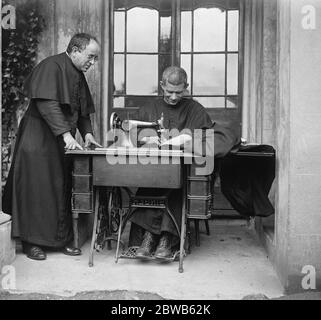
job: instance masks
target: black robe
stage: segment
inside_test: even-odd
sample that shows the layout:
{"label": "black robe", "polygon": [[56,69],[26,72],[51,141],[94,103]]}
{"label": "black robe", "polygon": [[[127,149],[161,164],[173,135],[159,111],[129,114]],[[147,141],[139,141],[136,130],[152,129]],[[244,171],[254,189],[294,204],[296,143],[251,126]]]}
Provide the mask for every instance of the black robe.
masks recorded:
{"label": "black robe", "polygon": [[[222,159],[220,171],[221,185],[221,191],[235,210],[242,215],[248,217],[258,216],[265,217],[274,214],[275,210],[269,199],[269,192],[275,177],[275,149],[269,145],[250,145],[246,146],[240,146],[237,153],[232,152]],[[245,151],[248,155],[242,155]]]}
{"label": "black robe", "polygon": [[[240,141],[233,135],[231,131],[217,124],[213,124],[209,116],[204,107],[194,100],[186,98],[183,98],[176,106],[172,106],[165,103],[163,98],[158,98],[150,105],[140,108],[139,116],[139,120],[144,121],[155,121],[161,118],[162,113],[164,118],[164,127],[171,130],[175,128],[181,131],[184,129],[189,129],[192,131],[195,129],[214,129],[214,157],[222,157],[226,154]],[[178,235],[176,229],[170,217],[161,209],[150,209],[140,208],[135,210],[130,220],[132,223],[129,242],[130,247],[140,245],[144,229],[159,236],[162,232],[166,231],[174,235]],[[181,222],[182,194],[182,190],[178,189],[173,189],[169,196],[169,206],[180,228]],[[168,192],[168,189],[150,189],[140,188],[136,194],[148,196],[162,195]]]}
{"label": "black robe", "polygon": [[60,247],[66,245],[72,238],[70,198],[71,194],[71,159],[65,156],[62,134],[68,131],[75,135],[77,126],[83,138],[86,133],[92,132],[89,114],[94,112],[93,101],[84,74],[75,67],[65,52],[48,58],[39,63],[27,79],[24,88],[24,92],[30,99],[29,107],[21,122],[18,130],[12,162],[3,196],[3,211],[12,215],[12,236],[34,244],[52,247]]}

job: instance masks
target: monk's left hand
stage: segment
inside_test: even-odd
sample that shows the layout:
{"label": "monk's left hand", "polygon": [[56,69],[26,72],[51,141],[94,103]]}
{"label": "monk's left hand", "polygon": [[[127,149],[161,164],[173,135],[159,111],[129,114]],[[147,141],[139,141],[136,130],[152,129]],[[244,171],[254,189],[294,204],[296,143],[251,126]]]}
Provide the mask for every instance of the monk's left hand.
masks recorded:
{"label": "monk's left hand", "polygon": [[87,148],[88,148],[92,145],[94,145],[102,148],[102,146],[97,142],[96,141],[92,134],[91,133],[87,133],[85,136],[85,143],[84,147]]}

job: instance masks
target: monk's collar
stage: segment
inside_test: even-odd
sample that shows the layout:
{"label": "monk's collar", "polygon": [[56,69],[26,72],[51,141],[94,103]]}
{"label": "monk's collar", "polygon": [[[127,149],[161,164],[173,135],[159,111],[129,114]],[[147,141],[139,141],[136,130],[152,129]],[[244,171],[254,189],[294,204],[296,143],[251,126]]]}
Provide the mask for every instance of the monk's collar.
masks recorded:
{"label": "monk's collar", "polygon": [[72,65],[74,69],[80,73],[82,73],[82,71],[78,70],[76,66],[74,64],[70,56],[66,50],[65,52],[68,58],[67,60],[69,60],[71,65]]}

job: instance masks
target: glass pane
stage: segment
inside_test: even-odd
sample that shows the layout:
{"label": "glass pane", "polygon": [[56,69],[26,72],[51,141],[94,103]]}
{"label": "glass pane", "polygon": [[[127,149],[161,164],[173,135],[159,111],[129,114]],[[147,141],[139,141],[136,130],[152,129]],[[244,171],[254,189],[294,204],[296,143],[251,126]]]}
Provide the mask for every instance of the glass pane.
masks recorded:
{"label": "glass pane", "polygon": [[127,51],[132,52],[158,52],[158,11],[144,8],[133,8],[128,11],[127,16]]}
{"label": "glass pane", "polygon": [[193,97],[193,98],[206,108],[225,108],[224,97]]}
{"label": "glass pane", "polygon": [[167,17],[161,17],[160,20],[160,52],[164,52],[169,53],[171,52],[171,17],[169,16]]}
{"label": "glass pane", "polygon": [[125,92],[124,73],[124,55],[122,54],[115,54],[114,57],[114,80],[115,90],[115,94],[124,94]]}
{"label": "glass pane", "polygon": [[204,94],[211,95],[220,95],[225,93],[225,54],[195,54],[194,57],[193,80],[193,94],[200,95]]}
{"label": "glass pane", "polygon": [[127,94],[146,95],[157,95],[158,91],[158,55],[127,55]]}
{"label": "glass pane", "polygon": [[125,98],[123,97],[114,97],[113,107],[116,108],[124,108],[125,104]]}
{"label": "glass pane", "polygon": [[238,96],[230,96],[226,98],[227,104],[227,108],[237,108],[238,106]]}
{"label": "glass pane", "polygon": [[225,12],[220,9],[216,8],[201,8],[194,11],[194,51],[225,51],[225,22],[226,16]]}
{"label": "glass pane", "polygon": [[191,94],[190,90],[191,86],[191,55],[189,54],[182,54],[181,57],[181,67],[186,71],[188,79],[189,87],[187,89],[187,94]]}
{"label": "glass pane", "polygon": [[115,12],[114,21],[114,51],[117,52],[124,52],[125,46],[124,47],[125,41],[125,13],[123,12]]}
{"label": "glass pane", "polygon": [[228,54],[227,57],[227,94],[229,94],[233,95],[238,93],[238,54]]}
{"label": "glass pane", "polygon": [[191,48],[192,30],[192,13],[189,11],[183,11],[181,14],[181,51],[184,52],[191,52]]}
{"label": "glass pane", "polygon": [[231,51],[238,51],[238,36],[239,18],[239,12],[237,11],[228,11],[228,50]]}

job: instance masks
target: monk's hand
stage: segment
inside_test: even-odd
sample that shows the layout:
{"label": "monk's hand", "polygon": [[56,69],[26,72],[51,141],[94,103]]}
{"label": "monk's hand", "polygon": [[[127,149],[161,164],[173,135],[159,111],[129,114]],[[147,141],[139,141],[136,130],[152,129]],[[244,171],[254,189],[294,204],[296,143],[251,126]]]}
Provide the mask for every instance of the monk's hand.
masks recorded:
{"label": "monk's hand", "polygon": [[159,139],[158,136],[147,136],[142,138],[141,137],[140,142],[147,144],[157,144],[159,143]]}
{"label": "monk's hand", "polygon": [[161,146],[171,145],[174,146],[180,146],[191,142],[192,138],[190,135],[186,134],[182,134],[167,140],[161,143]]}
{"label": "monk's hand", "polygon": [[98,147],[102,148],[102,146],[97,142],[96,141],[92,134],[91,133],[87,133],[85,136],[85,146],[83,147],[88,148],[92,145],[98,146]]}
{"label": "monk's hand", "polygon": [[73,150],[78,149],[83,150],[83,148],[79,144],[73,137],[70,132],[67,132],[63,134],[63,139],[65,143],[65,149],[68,150]]}

